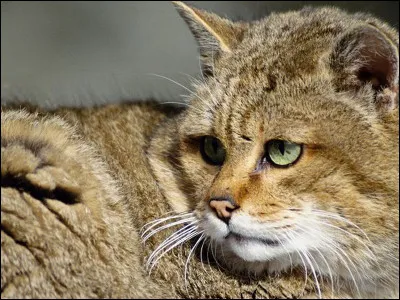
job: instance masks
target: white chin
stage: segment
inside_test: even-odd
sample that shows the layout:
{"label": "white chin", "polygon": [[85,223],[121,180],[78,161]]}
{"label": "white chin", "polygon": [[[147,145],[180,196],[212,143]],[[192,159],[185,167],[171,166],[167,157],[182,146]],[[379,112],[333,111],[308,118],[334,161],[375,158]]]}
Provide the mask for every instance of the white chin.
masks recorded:
{"label": "white chin", "polygon": [[247,238],[243,237],[239,238],[235,235],[227,235],[231,232],[225,224],[211,213],[205,214],[204,222],[201,224],[205,234],[222,246],[227,252],[230,252],[239,258],[247,262],[267,262],[273,259],[283,256],[287,256],[287,253],[281,245],[269,245],[262,241],[254,238]]}
{"label": "white chin", "polygon": [[259,241],[252,239],[239,239],[233,236],[226,238],[227,245],[232,252],[245,261],[252,262],[258,261],[261,262],[269,261],[270,260],[286,254],[283,248],[279,246],[271,246],[267,245],[261,241]]}

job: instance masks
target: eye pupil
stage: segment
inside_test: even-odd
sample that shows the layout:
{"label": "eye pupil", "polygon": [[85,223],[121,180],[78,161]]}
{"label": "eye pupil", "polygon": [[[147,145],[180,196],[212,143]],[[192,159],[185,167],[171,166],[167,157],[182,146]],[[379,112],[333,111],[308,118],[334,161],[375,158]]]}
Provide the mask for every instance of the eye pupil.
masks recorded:
{"label": "eye pupil", "polygon": [[268,162],[274,166],[281,167],[287,167],[291,165],[296,162],[299,158],[301,154],[302,150],[302,146],[298,144],[287,141],[281,140],[271,140],[266,144],[265,151],[265,158]]}
{"label": "eye pupil", "polygon": [[204,136],[201,140],[200,148],[200,152],[204,161],[212,165],[222,165],[225,159],[225,154],[226,156],[225,150],[220,140],[212,136]]}
{"label": "eye pupil", "polygon": [[285,149],[285,147],[284,142],[280,141],[278,146],[279,148],[280,153],[283,155],[284,155]]}
{"label": "eye pupil", "polygon": [[215,139],[213,139],[212,142],[213,152],[216,153],[218,152],[219,144],[218,146],[218,141]]}

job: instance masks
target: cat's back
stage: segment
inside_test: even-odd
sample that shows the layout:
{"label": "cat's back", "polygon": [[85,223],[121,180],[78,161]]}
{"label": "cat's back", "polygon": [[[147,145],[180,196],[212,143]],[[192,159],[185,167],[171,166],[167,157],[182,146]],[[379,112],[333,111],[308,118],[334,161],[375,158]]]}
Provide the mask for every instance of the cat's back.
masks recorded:
{"label": "cat's back", "polygon": [[155,126],[158,126],[162,119],[167,116],[175,113],[174,108],[155,102],[134,102],[136,103],[112,104],[104,106],[87,108],[63,108],[55,111],[56,114],[61,116],[78,126],[78,130],[85,134],[89,134],[90,137],[96,139],[111,138],[113,137],[117,139],[120,135],[130,135],[129,141],[121,139],[111,141],[118,143],[125,143],[133,141],[135,146],[143,146],[146,140],[151,134]]}

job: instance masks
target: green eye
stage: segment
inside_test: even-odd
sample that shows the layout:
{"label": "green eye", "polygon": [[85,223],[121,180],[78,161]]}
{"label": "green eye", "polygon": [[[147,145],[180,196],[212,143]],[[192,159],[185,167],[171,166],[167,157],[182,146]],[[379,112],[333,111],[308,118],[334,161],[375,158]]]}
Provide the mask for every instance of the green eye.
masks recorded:
{"label": "green eye", "polygon": [[204,160],[208,163],[212,165],[222,165],[225,159],[226,152],[220,140],[214,137],[210,136],[205,136],[201,139],[200,150],[201,154]]}
{"label": "green eye", "polygon": [[266,155],[268,160],[272,163],[277,166],[288,166],[292,164],[300,157],[302,148],[301,145],[293,143],[287,141],[277,140],[272,140],[266,144]]}

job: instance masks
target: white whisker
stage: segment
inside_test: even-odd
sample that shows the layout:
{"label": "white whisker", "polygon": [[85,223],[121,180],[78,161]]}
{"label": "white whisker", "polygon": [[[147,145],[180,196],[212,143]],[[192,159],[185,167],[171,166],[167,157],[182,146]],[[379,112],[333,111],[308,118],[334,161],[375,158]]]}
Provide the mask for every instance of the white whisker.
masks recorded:
{"label": "white whisker", "polygon": [[[194,83],[194,85],[197,85],[197,89],[198,88],[202,87],[205,88],[210,95],[212,104],[217,105],[218,102],[211,91],[209,86],[199,80],[188,74],[180,72],[180,73],[185,75],[189,77]],[[214,111],[214,109],[207,103],[209,102],[202,102],[211,110],[209,111]],[[204,99],[199,98],[202,100]],[[203,78],[204,80],[204,77]],[[193,83],[192,84],[193,86]]]}
{"label": "white whisker", "polygon": [[172,79],[162,75],[151,73],[147,75],[149,75],[156,76],[167,80],[178,85],[179,86],[183,88],[187,91],[193,96],[201,100],[205,103],[207,103],[207,101],[199,96],[199,95],[190,89],[178,82]]}
{"label": "white whisker", "polygon": [[350,232],[332,224],[309,218],[307,221],[327,226],[338,230],[345,233],[359,242],[365,247],[370,254],[371,256],[368,258],[374,259],[375,261],[376,257],[370,248],[366,245],[364,241],[363,241],[356,235]]}
{"label": "white whisker", "polygon": [[[161,223],[172,219],[181,218],[189,216],[194,216],[194,214],[192,213],[185,213],[181,214],[172,216],[165,217],[160,219],[156,219],[145,224],[145,226],[144,224],[140,230],[141,236],[143,236],[147,231]],[[146,231],[142,232],[145,228],[146,227],[152,225],[152,224],[154,225],[146,229]]]}
{"label": "white whisker", "polygon": [[[293,268],[293,263],[292,258],[289,251],[288,250],[285,246],[283,242],[279,239],[278,235],[274,234],[274,238],[277,239],[280,244],[284,249],[288,255],[290,260],[290,268],[292,274]],[[286,239],[288,238],[286,236],[282,236]]]}
{"label": "white whisker", "polygon": [[188,107],[192,107],[190,104],[183,102],[165,101],[167,102],[160,102],[160,104],[173,104],[180,105]]}
{"label": "white whisker", "polygon": [[[354,269],[357,273],[357,274],[361,281],[362,279],[362,278],[359,272],[358,273],[358,269],[353,262],[343,250],[338,246],[334,247],[341,252],[345,257],[350,264],[352,265]],[[345,265],[350,274],[351,277],[357,290],[358,295],[360,295],[360,293],[357,282],[355,279],[353,274],[344,259],[342,259],[343,263],[345,263]],[[341,256],[339,253],[338,255],[341,257]]]}
{"label": "white whisker", "polygon": [[303,249],[303,251],[301,248],[300,252],[302,252],[304,256],[304,257],[309,264],[310,267],[316,284],[318,295],[318,296],[321,300],[322,296],[321,291],[318,279],[316,273],[315,269],[308,255],[310,254],[310,253]]}
{"label": "white whisker", "polygon": [[331,288],[332,292],[331,295],[333,299],[334,297],[334,283],[332,271],[329,264],[324,256],[321,251],[320,251],[315,247],[312,248],[315,250],[316,250],[324,262],[328,269],[328,272],[331,283]]}
{"label": "white whisker", "polygon": [[[335,249],[340,250],[347,259],[352,265],[354,269],[355,270],[356,270],[359,277],[361,279],[360,275],[356,267],[352,261],[348,256],[335,242],[330,240],[325,237],[317,236],[320,239],[324,242],[329,246],[329,250],[334,252],[340,260],[342,262],[349,273],[356,288],[359,294],[359,290],[357,282],[355,279],[353,274],[346,261],[341,254],[336,251]],[[314,230],[302,227],[303,231],[310,235],[315,237],[317,235],[313,235],[311,232],[315,231]],[[299,224],[298,227],[300,227]]]}
{"label": "white whisker", "polygon": [[205,234],[201,235],[204,237],[203,242],[200,249],[200,258],[202,267],[204,271],[208,274],[208,270],[207,272],[204,266],[203,257],[203,248],[205,243],[207,239],[205,236]]}
{"label": "white whisker", "polygon": [[[318,253],[323,260],[328,269],[328,273],[330,278],[331,283],[332,295],[332,299],[334,295],[334,284],[332,271],[329,264],[324,256],[320,250],[316,247],[312,247],[312,249],[313,249],[318,252]],[[303,228],[302,226],[298,225],[296,226],[301,229],[303,232],[308,233],[309,233],[309,229],[308,231],[307,228]],[[320,273],[322,276],[321,272]]]}
{"label": "white whisker", "polygon": [[194,222],[189,224],[188,224],[172,234],[165,239],[152,253],[148,259],[148,261],[152,261],[153,257],[157,256],[158,252],[162,251],[165,247],[176,241],[176,240],[181,238],[192,231],[196,230],[196,226],[192,226],[196,223]]}
{"label": "white whisker", "polygon": [[213,74],[215,74],[215,70],[214,57],[214,50],[215,49],[211,48],[212,60],[211,59],[212,66]]}
{"label": "white whisker", "polygon": [[[199,109],[194,107],[194,106],[189,104],[185,102],[180,102],[168,101],[166,102],[162,102],[159,104],[175,104],[184,106],[196,111],[197,113],[201,114],[205,113]],[[192,96],[183,95],[179,95],[182,97],[180,98],[190,97]]]}
{"label": "white whisker", "polygon": [[212,241],[210,237],[209,240],[209,241],[206,254],[207,259],[207,263],[211,271],[213,272],[213,268],[212,270],[209,258],[210,249]]}
{"label": "white whisker", "polygon": [[167,253],[172,249],[190,239],[198,235],[199,234],[196,230],[196,228],[193,228],[193,230],[187,233],[186,234],[183,238],[179,240],[165,250],[160,254],[158,256],[154,261],[154,258],[152,263],[151,263],[150,267],[151,268],[147,267],[149,270],[149,274],[150,274],[152,270],[159,260]]}
{"label": "white whisker", "polygon": [[182,84],[172,79],[165,76],[153,73],[149,73],[148,75],[150,75],[162,78],[167,80],[183,88],[191,94],[196,94],[193,91]]}
{"label": "white whisker", "polygon": [[[307,267],[302,257],[302,256],[299,251],[295,248],[295,250],[299,256],[299,257],[302,262],[304,268],[305,274],[305,281],[304,285],[303,290],[304,291],[306,287],[308,279],[308,272]],[[285,234],[284,232],[284,237],[285,235],[288,241],[293,241],[293,239],[290,235],[289,237],[290,232],[286,232]]]}
{"label": "white whisker", "polygon": [[[147,235],[144,236],[144,232],[142,236],[143,243],[149,238],[155,234],[163,230],[180,224],[185,223],[187,223],[196,220],[196,218],[194,217],[190,217],[188,218],[184,218],[186,219],[176,221],[162,226],[150,231]],[[147,231],[150,229],[146,230]],[[153,225],[152,227],[154,227]]]}
{"label": "white whisker", "polygon": [[[200,238],[197,240],[195,244],[190,251],[187,259],[185,265],[184,273],[184,277],[185,287],[187,287],[187,276],[188,266],[190,259],[191,256],[193,252],[194,252],[198,245],[201,241],[204,236],[204,234],[202,234]],[[203,231],[202,231],[198,234],[203,233]]]}
{"label": "white whisker", "polygon": [[[316,282],[320,297],[321,297],[321,293],[320,286],[321,286],[319,282],[318,277],[320,277],[322,281],[322,273],[320,268],[317,262],[313,256],[311,252],[305,249],[304,250],[307,255],[307,257],[315,263],[311,265],[312,268],[314,265],[315,264],[315,269],[316,269],[313,274],[314,274],[314,279],[315,277]],[[318,272],[315,272],[316,271]]]}
{"label": "white whisker", "polygon": [[221,269],[216,257],[214,254],[213,249],[213,240],[210,240],[211,252],[212,257],[214,261],[215,262],[219,272],[221,272]]}
{"label": "white whisker", "polygon": [[167,237],[154,251],[154,252],[157,251],[158,248],[162,248],[163,246],[167,245],[172,242],[179,238],[181,235],[194,228],[196,228],[197,227],[192,225],[194,225],[198,222],[197,221],[193,221],[193,222],[187,224],[178,230]]}
{"label": "white whisker", "polygon": [[360,228],[360,227],[349,220],[335,213],[333,213],[326,211],[314,209],[310,212],[317,212],[317,213],[324,216],[342,221],[358,229],[366,238],[370,243],[372,243],[365,231]]}
{"label": "white whisker", "polygon": [[217,249],[218,244],[219,243],[215,242],[214,253],[211,248],[211,250],[213,257],[217,265],[219,271],[221,271],[221,269],[225,271],[227,271],[223,266],[219,264],[218,260]]}
{"label": "white whisker", "polygon": [[150,221],[143,225],[139,231],[139,232],[143,232],[141,231],[147,226],[156,222],[160,220],[161,217],[161,219],[166,218],[167,218],[170,216],[166,217],[168,215],[174,214],[174,216],[178,215],[182,215],[181,214],[177,214],[173,211],[168,211],[170,212],[167,212],[161,215],[160,218],[152,220],[153,221]]}
{"label": "white whisker", "polygon": [[200,68],[200,73],[204,82],[205,82],[205,79],[201,65],[201,56],[198,56],[199,60],[198,58],[199,70]]}
{"label": "white whisker", "polygon": [[224,264],[225,266],[228,265],[225,257],[223,245],[224,244],[220,243],[221,254],[224,261]]}

